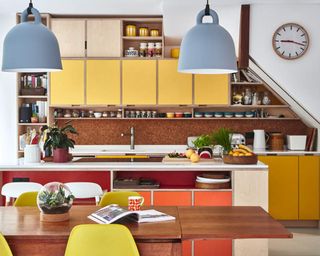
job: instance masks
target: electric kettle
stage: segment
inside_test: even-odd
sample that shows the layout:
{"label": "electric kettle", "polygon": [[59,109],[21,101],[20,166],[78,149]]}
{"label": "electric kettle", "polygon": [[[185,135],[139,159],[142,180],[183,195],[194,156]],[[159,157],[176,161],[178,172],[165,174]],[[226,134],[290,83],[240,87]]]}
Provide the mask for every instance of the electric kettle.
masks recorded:
{"label": "electric kettle", "polygon": [[266,134],[264,130],[253,130],[254,134],[253,149],[256,150],[265,150],[266,148],[266,142],[268,141],[269,137],[270,136]]}

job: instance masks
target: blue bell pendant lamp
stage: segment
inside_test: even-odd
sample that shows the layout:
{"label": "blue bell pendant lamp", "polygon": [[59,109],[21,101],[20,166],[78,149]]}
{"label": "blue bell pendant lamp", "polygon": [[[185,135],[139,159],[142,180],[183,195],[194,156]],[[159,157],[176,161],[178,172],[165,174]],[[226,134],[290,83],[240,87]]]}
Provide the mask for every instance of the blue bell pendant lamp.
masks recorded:
{"label": "blue bell pendant lamp", "polygon": [[[234,42],[230,34],[223,27],[219,25],[219,19],[217,13],[209,7],[208,1],[205,9],[199,12],[196,19],[196,25],[188,31],[182,41],[180,49],[180,54],[178,66],[178,71],[183,73],[204,74],[225,74],[237,72],[237,67]],[[202,21],[204,16],[211,16],[213,21],[210,23],[203,23]]]}
{"label": "blue bell pendant lamp", "polygon": [[[41,22],[41,17],[39,11],[33,7],[32,2],[30,2],[29,7],[25,10],[23,12],[21,16],[21,23],[12,28],[5,37],[3,48],[3,56],[2,71],[11,72],[44,72],[61,71],[62,67],[59,47],[58,42],[54,34],[46,27]],[[27,18],[29,14],[34,14],[35,22],[28,22]]]}

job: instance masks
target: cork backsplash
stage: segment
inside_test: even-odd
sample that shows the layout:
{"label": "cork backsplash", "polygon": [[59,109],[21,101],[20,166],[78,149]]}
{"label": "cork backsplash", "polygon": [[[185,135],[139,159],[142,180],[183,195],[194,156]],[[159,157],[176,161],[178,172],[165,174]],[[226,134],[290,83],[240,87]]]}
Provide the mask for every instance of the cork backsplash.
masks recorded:
{"label": "cork backsplash", "polygon": [[[308,134],[310,129],[299,120],[241,120],[233,120],[229,119],[225,120],[198,120],[194,119],[186,120],[176,120],[172,119],[168,120],[134,120],[126,119],[104,120],[74,120],[72,123],[80,135],[73,137],[78,145],[88,145],[129,144],[131,139],[127,136],[121,137],[120,133],[129,133],[132,125],[135,129],[135,144],[157,144],[162,145],[169,144],[186,144],[187,136],[195,136],[203,134],[207,134],[222,127],[230,128],[232,131],[242,133],[251,131],[254,129],[263,129],[269,132],[280,132],[293,135],[302,134]],[[60,120],[58,124],[63,125],[64,121]]]}

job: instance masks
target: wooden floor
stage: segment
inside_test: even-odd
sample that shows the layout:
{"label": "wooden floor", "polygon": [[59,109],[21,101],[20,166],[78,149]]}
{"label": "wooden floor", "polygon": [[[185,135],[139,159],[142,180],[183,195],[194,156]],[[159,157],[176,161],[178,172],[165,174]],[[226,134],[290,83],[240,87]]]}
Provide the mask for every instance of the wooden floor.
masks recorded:
{"label": "wooden floor", "polygon": [[312,228],[305,229],[305,228],[299,228],[294,229],[289,229],[293,234],[293,239],[269,239],[269,256],[320,256],[320,229]]}

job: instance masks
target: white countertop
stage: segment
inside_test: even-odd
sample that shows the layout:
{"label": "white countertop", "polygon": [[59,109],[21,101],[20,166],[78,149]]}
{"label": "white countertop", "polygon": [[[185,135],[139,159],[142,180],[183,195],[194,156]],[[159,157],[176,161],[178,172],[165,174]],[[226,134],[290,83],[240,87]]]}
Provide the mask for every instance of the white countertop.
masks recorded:
{"label": "white countertop", "polygon": [[34,171],[50,171],[54,170],[65,171],[75,170],[84,171],[92,171],[96,170],[101,171],[108,171],[112,170],[115,171],[119,170],[128,171],[188,171],[192,170],[203,171],[209,171],[228,170],[233,171],[250,170],[255,171],[264,170],[268,170],[268,166],[259,161],[256,165],[240,165],[224,164],[221,159],[214,162],[191,163],[173,163],[151,162],[75,162],[80,158],[74,158],[73,161],[65,163],[51,163],[51,162],[31,164],[24,164],[23,157],[17,161],[17,164],[4,165],[0,165],[0,170],[5,171],[17,171],[21,170]]}
{"label": "white countertop", "polygon": [[[74,149],[70,149],[70,153],[74,156],[85,156],[108,155],[138,154],[147,155],[145,154],[152,155],[164,155],[173,152],[184,153],[188,146],[186,145],[136,145],[134,150],[130,150],[130,145],[76,145]],[[307,154],[320,155],[320,151],[294,151],[286,150],[280,151],[258,150],[253,151],[258,155],[305,155]]]}

